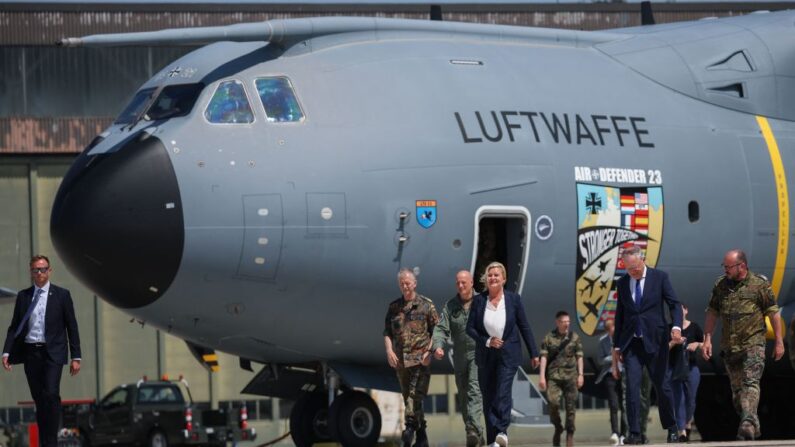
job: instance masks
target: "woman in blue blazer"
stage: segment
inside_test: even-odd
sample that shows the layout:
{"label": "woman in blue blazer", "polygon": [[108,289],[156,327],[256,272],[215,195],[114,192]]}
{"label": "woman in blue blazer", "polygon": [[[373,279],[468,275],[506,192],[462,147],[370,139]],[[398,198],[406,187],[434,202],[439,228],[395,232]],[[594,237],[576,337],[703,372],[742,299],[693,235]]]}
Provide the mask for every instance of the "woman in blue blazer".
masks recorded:
{"label": "woman in blue blazer", "polygon": [[539,353],[519,295],[503,289],[506,282],[506,269],[500,262],[493,262],[487,266],[483,279],[488,290],[475,297],[467,322],[467,334],[476,341],[475,358],[478,369],[478,377],[483,399],[483,405],[486,422],[487,444],[495,443],[503,447],[507,447],[508,442],[507,431],[510,421],[512,405],[512,386],[515,375],[522,360],[521,337],[524,341],[532,360],[532,370],[538,367]]}

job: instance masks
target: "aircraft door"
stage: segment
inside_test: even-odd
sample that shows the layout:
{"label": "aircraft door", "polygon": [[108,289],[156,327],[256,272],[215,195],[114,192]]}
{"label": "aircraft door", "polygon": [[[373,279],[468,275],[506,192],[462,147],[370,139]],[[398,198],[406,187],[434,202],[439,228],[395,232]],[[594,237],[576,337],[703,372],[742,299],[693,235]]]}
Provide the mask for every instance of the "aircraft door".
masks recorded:
{"label": "aircraft door", "polygon": [[507,280],[505,288],[521,294],[526,271],[530,240],[529,223],[531,219],[530,213],[526,208],[517,206],[483,206],[477,210],[475,218],[475,252],[473,258],[472,272],[475,277],[476,289],[482,290],[479,284],[479,280],[486,266],[493,261],[501,262],[507,270]]}
{"label": "aircraft door", "polygon": [[281,255],[283,235],[283,222],[282,199],[280,194],[243,195],[244,215],[244,237],[240,260],[237,272],[239,276],[256,279],[275,280]]}

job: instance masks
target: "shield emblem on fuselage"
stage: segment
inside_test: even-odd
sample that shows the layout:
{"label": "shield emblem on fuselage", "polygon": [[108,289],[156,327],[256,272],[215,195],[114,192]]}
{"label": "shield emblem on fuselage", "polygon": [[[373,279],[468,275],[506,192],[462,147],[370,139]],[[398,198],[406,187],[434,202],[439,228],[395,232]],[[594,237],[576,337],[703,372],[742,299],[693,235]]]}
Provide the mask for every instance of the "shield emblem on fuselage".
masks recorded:
{"label": "shield emblem on fuselage", "polygon": [[434,200],[416,200],[416,211],[417,223],[424,228],[429,228],[435,224],[437,220],[437,202]]}

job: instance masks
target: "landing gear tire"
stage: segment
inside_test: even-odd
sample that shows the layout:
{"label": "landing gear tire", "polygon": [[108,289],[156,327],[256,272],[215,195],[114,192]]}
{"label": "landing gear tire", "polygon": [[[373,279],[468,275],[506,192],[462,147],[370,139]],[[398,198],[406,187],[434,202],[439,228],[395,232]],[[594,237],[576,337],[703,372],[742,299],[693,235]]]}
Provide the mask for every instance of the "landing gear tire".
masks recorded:
{"label": "landing gear tire", "polygon": [[377,443],[381,430],[381,415],[377,405],[369,395],[363,392],[350,390],[345,392],[336,398],[329,410],[329,430],[332,438],[341,443],[343,447],[371,447]]}
{"label": "landing gear tire", "polygon": [[296,447],[311,447],[314,443],[327,442],[331,441],[331,438],[328,427],[328,396],[324,393],[311,392],[302,394],[294,405],[290,415],[290,427],[291,435]]}

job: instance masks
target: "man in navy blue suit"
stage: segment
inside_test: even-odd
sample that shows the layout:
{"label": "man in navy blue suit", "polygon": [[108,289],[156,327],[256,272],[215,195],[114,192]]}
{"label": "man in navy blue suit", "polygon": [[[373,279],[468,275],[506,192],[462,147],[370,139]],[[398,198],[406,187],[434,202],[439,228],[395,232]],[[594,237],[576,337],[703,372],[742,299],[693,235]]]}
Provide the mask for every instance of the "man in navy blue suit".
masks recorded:
{"label": "man in navy blue suit", "polygon": [[666,321],[664,308],[668,307],[671,317],[670,341],[681,343],[682,310],[666,272],[645,266],[640,247],[634,245],[623,250],[622,258],[627,272],[617,282],[618,300],[615,318],[614,348],[612,364],[613,376],[619,379],[618,363],[623,362],[628,384],[626,392],[626,405],[630,434],[625,444],[641,444],[639,415],[640,395],[640,385],[643,366],[647,369],[657,392],[660,419],[663,427],[668,429],[668,442],[678,442],[668,361],[669,325]]}
{"label": "man in navy blue suit", "polygon": [[475,341],[475,361],[478,367],[478,379],[482,394],[484,415],[486,420],[487,443],[507,447],[508,443],[507,431],[509,426],[512,406],[512,383],[522,359],[521,337],[524,341],[531,359],[532,369],[538,368],[539,354],[520,296],[504,289],[506,278],[505,266],[498,262],[493,262],[487,267],[482,279],[489,289],[475,297],[468,317],[466,330],[468,335]]}
{"label": "man in navy blue suit", "polygon": [[67,362],[69,352],[72,358],[70,372],[73,377],[80,371],[80,346],[78,329],[72,299],[69,291],[50,283],[49,278],[51,271],[49,260],[46,256],[37,255],[30,260],[30,272],[34,285],[18,293],[11,323],[8,330],[4,346],[2,360],[3,366],[8,372],[12,369],[11,365],[23,363],[26,376],[32,396],[36,406],[36,417],[39,430],[41,447],[57,447],[57,434],[61,417],[60,383],[63,367]]}

